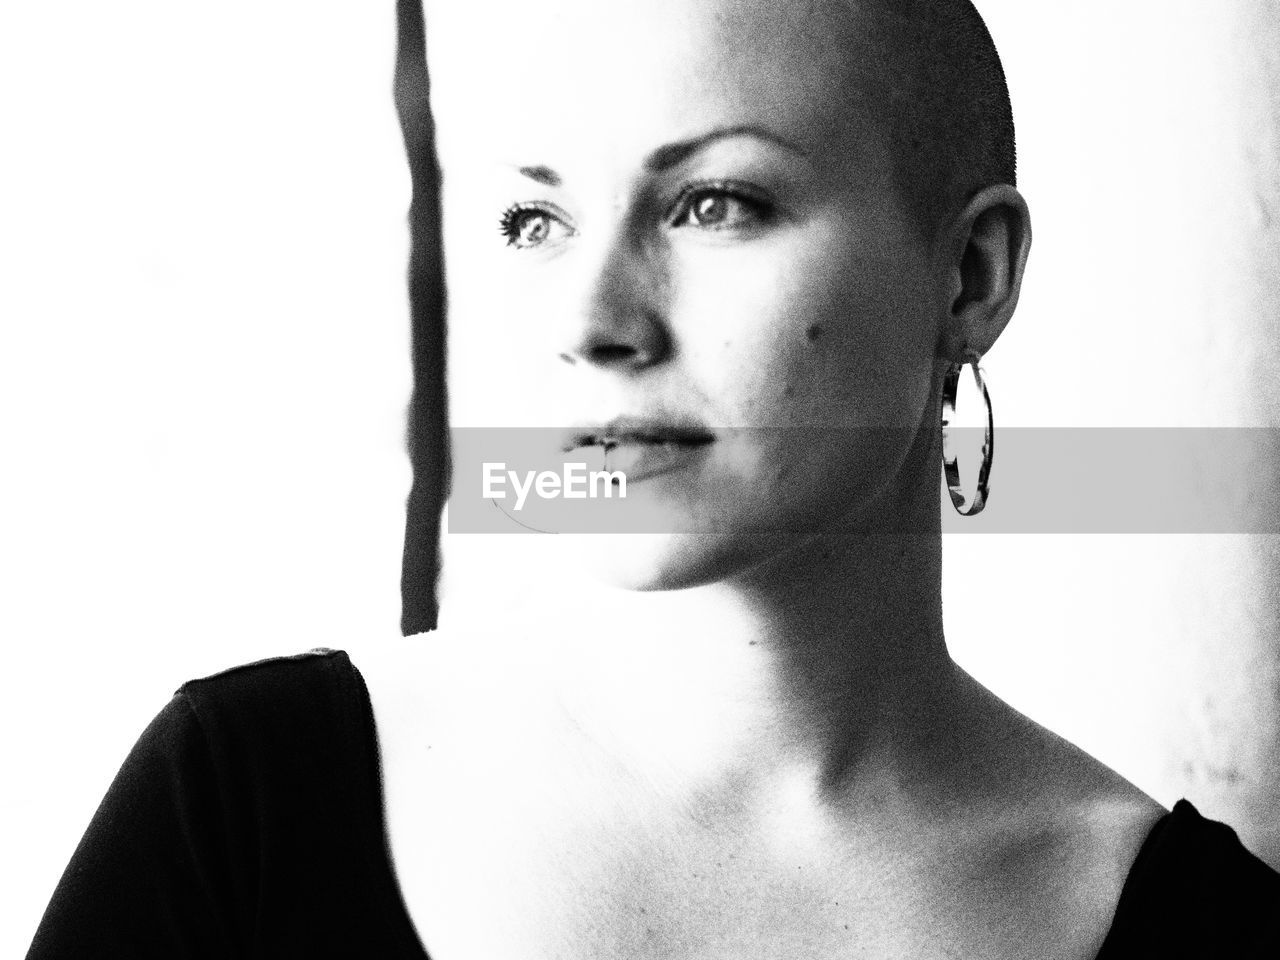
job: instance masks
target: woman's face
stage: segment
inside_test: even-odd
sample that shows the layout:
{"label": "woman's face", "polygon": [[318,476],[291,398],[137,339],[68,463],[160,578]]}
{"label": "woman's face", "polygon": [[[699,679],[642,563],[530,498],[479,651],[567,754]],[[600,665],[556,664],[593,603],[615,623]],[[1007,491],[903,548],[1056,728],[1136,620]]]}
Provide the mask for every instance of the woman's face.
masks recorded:
{"label": "woman's face", "polygon": [[[583,443],[612,438],[611,466],[629,471],[628,497],[651,507],[652,535],[582,539],[594,568],[616,582],[639,588],[677,587],[722,578],[783,548],[803,530],[835,525],[897,483],[911,439],[926,424],[944,284],[892,181],[889,141],[876,120],[884,89],[880,50],[846,8],[729,0],[658,0],[642,4],[553,0],[499,5],[427,4],[428,59],[443,181],[444,240],[449,302],[449,404],[453,427],[566,428]],[[618,417],[643,420],[638,434],[608,425]],[[654,432],[679,442],[654,450]]]}

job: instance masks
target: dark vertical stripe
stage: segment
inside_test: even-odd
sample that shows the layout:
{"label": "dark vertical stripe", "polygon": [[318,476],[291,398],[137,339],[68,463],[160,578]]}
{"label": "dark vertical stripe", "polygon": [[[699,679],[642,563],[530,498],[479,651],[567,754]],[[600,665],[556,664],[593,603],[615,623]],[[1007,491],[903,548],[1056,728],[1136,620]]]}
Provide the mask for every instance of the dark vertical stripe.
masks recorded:
{"label": "dark vertical stripe", "polygon": [[407,519],[401,572],[401,631],[406,635],[436,628],[438,608],[436,589],[440,566],[440,513],[446,498],[449,473],[444,376],[445,300],[440,234],[439,171],[433,143],[433,125],[428,102],[429,84],[425,56],[425,32],[421,0],[397,0],[397,53],[395,71],[395,97],[412,178],[413,196],[409,214],[411,246],[408,280],[410,309],[413,388],[408,415],[407,444],[412,466],[412,483],[407,505]]}

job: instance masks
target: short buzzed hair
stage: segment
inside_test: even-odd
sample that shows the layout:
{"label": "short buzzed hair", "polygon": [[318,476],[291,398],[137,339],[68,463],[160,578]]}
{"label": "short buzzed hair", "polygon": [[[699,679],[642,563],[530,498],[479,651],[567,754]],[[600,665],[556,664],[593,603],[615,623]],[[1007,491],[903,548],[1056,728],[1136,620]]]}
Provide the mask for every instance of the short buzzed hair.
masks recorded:
{"label": "short buzzed hair", "polygon": [[912,213],[927,237],[956,214],[979,189],[995,184],[1016,185],[1016,139],[1010,97],[1003,65],[986,24],[970,0],[853,0],[854,6],[865,3],[888,16],[876,20],[892,32],[885,39],[893,54],[889,116],[894,175]]}

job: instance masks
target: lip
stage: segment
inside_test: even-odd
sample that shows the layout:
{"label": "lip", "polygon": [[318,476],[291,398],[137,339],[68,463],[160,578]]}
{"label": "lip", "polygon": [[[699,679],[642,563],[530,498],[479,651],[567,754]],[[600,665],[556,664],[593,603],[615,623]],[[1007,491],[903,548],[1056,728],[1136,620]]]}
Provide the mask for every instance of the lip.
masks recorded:
{"label": "lip", "polygon": [[714,433],[700,423],[673,418],[619,416],[603,424],[575,429],[569,432],[562,447],[563,452],[592,447],[603,447],[606,470],[623,472],[630,483],[685,468],[699,459],[716,439]]}

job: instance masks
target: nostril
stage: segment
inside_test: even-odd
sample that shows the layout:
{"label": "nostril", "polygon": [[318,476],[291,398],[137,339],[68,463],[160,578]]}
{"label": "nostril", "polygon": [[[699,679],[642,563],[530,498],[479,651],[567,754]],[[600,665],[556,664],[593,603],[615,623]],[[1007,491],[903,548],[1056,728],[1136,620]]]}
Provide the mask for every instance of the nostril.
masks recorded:
{"label": "nostril", "polygon": [[657,313],[637,308],[635,304],[625,303],[614,309],[599,308],[584,314],[577,329],[570,332],[569,339],[558,344],[560,359],[572,366],[582,364],[606,368],[642,369],[664,360],[673,351],[670,336],[663,320]]}
{"label": "nostril", "polygon": [[598,344],[589,348],[587,352],[590,360],[594,363],[607,365],[608,364],[631,360],[638,352],[635,348],[626,344]]}

